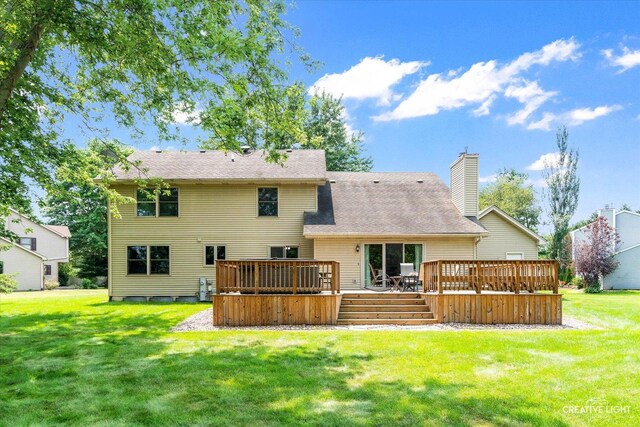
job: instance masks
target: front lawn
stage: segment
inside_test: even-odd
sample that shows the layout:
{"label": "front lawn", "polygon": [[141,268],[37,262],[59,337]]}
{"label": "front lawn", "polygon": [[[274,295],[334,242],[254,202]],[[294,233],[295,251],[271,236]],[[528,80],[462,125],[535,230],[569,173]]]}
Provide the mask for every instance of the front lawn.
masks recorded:
{"label": "front lawn", "polygon": [[[345,331],[226,331],[170,333],[171,326],[207,306],[198,304],[163,304],[107,303],[105,291],[56,291],[0,295],[0,425],[62,424],[85,425],[277,425],[281,424],[342,425],[640,425],[640,293],[589,295],[574,293],[565,295],[565,313],[606,328],[602,330]],[[603,413],[568,413],[585,407],[603,408]],[[631,406],[630,412],[606,413],[608,408]]]}

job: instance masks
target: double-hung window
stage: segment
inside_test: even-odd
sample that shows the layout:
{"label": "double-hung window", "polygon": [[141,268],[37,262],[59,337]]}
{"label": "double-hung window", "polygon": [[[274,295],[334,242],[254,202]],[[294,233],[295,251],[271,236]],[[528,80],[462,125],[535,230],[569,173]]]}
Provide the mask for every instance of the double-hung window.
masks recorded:
{"label": "double-hung window", "polygon": [[127,246],[127,274],[132,275],[149,275],[170,274],[170,246]]}
{"label": "double-hung window", "polygon": [[204,245],[204,266],[214,266],[217,260],[226,260],[226,246],[222,245]]}
{"label": "double-hung window", "polygon": [[258,188],[258,216],[265,217],[269,216],[278,217],[278,188]]}
{"label": "double-hung window", "polygon": [[177,217],[179,214],[179,192],[178,188],[172,188],[168,189],[162,189],[157,195],[151,190],[146,190],[138,189],[136,193],[136,215],[140,217]]}

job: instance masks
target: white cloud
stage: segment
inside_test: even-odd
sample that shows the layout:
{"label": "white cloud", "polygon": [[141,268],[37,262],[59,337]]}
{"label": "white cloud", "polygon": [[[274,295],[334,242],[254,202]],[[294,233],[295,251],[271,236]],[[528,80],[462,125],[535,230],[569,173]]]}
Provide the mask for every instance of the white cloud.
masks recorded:
{"label": "white cloud", "polygon": [[479,183],[492,183],[496,181],[497,179],[497,175],[495,174],[494,174],[487,176],[483,177],[479,177],[479,180],[478,178]]}
{"label": "white cloud", "polygon": [[171,114],[171,118],[170,122],[174,124],[182,126],[187,125],[196,125],[200,123],[200,114],[202,110],[196,107],[188,106],[184,104],[177,104]]}
{"label": "white cloud", "polygon": [[525,185],[532,185],[535,187],[540,188],[544,188],[548,187],[546,180],[543,178],[539,178],[537,179],[528,179],[525,181]]}
{"label": "white cloud", "polygon": [[555,165],[559,163],[560,158],[560,154],[556,152],[548,153],[541,155],[538,159],[525,168],[528,170],[535,171],[540,171],[545,169],[546,165]]}
{"label": "white cloud", "polygon": [[525,106],[522,109],[508,117],[507,121],[509,125],[513,125],[518,124],[523,125],[531,115],[534,112],[548,100],[557,94],[557,92],[548,92],[543,90],[539,87],[537,82],[531,82],[523,81],[523,85],[510,85],[505,91],[505,97],[515,98]]}
{"label": "white cloud", "polygon": [[159,147],[161,146],[154,145],[149,148],[149,151],[171,151],[175,150],[175,147],[173,146],[169,146],[165,148]]}
{"label": "white cloud", "polygon": [[526,129],[533,130],[551,130],[553,124],[565,124],[568,126],[578,126],[587,121],[590,121],[605,116],[622,109],[622,105],[610,105],[599,106],[594,108],[582,108],[576,109],[563,113],[557,114],[546,112],[543,114],[543,118],[538,121],[529,123]]}
{"label": "white cloud", "polygon": [[415,73],[423,67],[428,65],[428,63],[418,61],[400,62],[397,58],[386,61],[381,57],[366,57],[360,62],[342,73],[326,74],[314,83],[310,89],[312,93],[323,91],[337,97],[341,96],[346,99],[355,99],[359,100],[370,99],[377,99],[379,105],[389,105],[391,101],[397,101],[400,95],[393,93],[391,87],[398,83],[403,77]]}
{"label": "white cloud", "polygon": [[[572,38],[567,40],[558,40],[545,46],[540,50],[523,54],[513,61],[505,65],[501,65],[495,60],[473,64],[467,71],[460,75],[456,73],[444,73],[432,74],[420,82],[414,92],[394,109],[374,117],[375,121],[391,121],[438,114],[441,111],[459,108],[469,105],[481,104],[474,111],[474,115],[485,115],[489,113],[489,107],[496,95],[504,93],[506,87],[517,84],[522,81],[520,74],[526,71],[533,65],[549,65],[552,61],[560,62],[579,58],[578,50],[580,45]],[[554,93],[542,91],[538,96],[537,102],[543,102],[541,96],[545,93],[547,99]]]}
{"label": "white cloud", "polygon": [[640,65],[640,49],[632,51],[628,47],[622,46],[622,54],[617,56],[614,54],[612,49],[606,49],[601,52],[605,58],[607,58],[611,66],[620,67],[619,74],[627,70],[635,67]]}

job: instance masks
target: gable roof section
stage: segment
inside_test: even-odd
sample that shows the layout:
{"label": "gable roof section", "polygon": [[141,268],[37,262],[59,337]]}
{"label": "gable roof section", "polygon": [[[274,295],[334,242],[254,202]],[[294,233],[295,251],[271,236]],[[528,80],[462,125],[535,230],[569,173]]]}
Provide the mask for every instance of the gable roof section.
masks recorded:
{"label": "gable roof section", "polygon": [[129,181],[142,178],[153,177],[171,181],[279,181],[323,183],[326,179],[326,170],[325,155],[323,150],[293,150],[285,153],[287,157],[283,165],[267,162],[263,151],[255,151],[248,154],[240,154],[213,150],[215,151],[137,151],[131,154],[128,159],[133,162],[139,161],[144,173],[133,167],[127,171],[117,167],[114,173],[117,181]]}
{"label": "gable roof section", "polygon": [[538,241],[540,243],[544,242],[545,239],[543,237],[526,227],[514,218],[496,206],[493,205],[482,210],[478,215],[478,219],[481,219],[492,211],[523,232],[533,239]]}
{"label": "gable roof section", "polygon": [[10,240],[3,237],[0,237],[0,241],[12,246],[20,249],[32,255],[41,259],[42,260],[47,260],[47,258],[18,244]]}
{"label": "gable roof section", "polygon": [[462,216],[451,201],[448,187],[434,173],[327,172],[329,182],[318,188],[318,212],[304,214],[304,237],[391,236],[466,235],[480,235],[487,234],[486,229],[472,219]]}
{"label": "gable roof section", "polygon": [[12,208],[9,208],[10,211],[19,216],[33,223],[37,226],[39,226],[59,236],[67,239],[71,237],[70,229],[66,226],[54,225],[49,225],[41,224],[29,217]]}

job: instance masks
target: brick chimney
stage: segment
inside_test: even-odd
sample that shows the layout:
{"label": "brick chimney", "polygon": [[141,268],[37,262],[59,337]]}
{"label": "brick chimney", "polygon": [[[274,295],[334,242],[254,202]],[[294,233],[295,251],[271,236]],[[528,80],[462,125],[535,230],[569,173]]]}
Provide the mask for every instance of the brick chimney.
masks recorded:
{"label": "brick chimney", "polygon": [[478,213],[478,170],[479,154],[472,154],[465,151],[450,165],[450,183],[451,199],[462,215],[469,217],[476,217]]}

